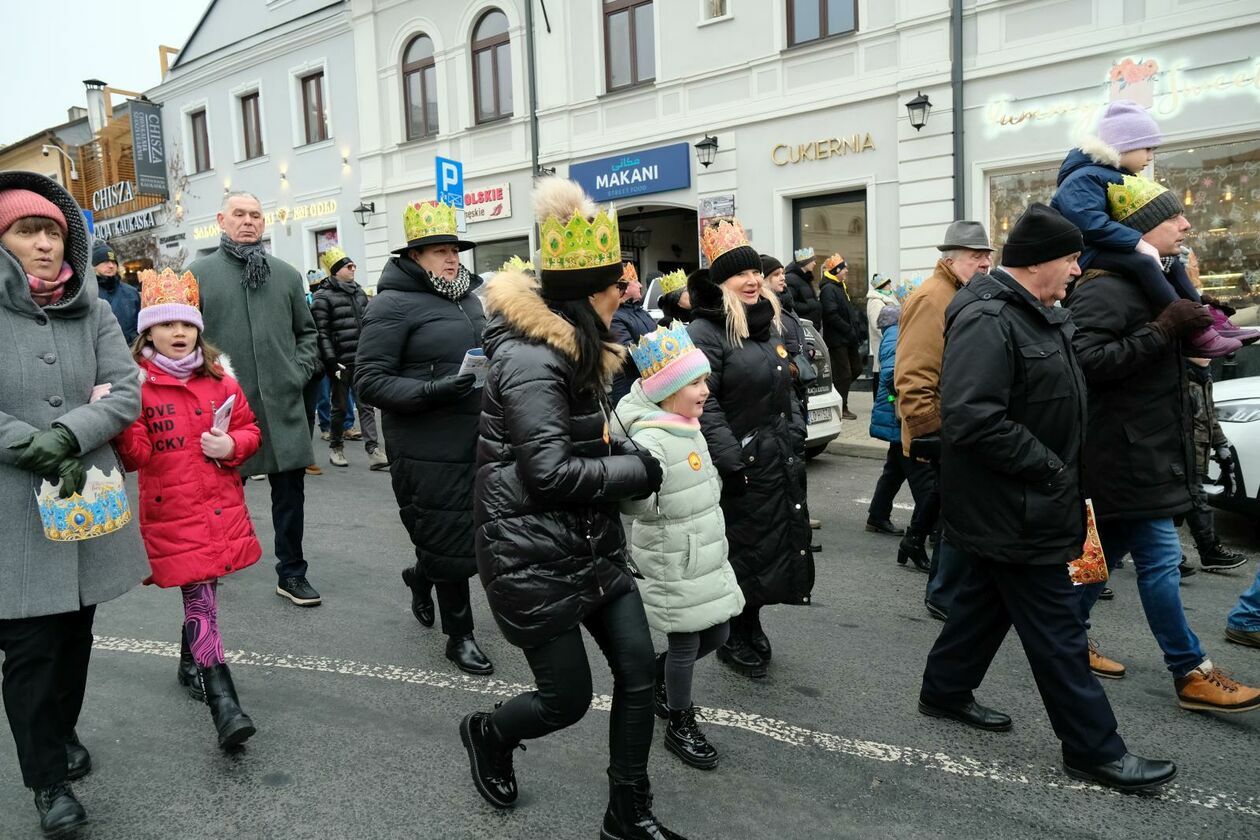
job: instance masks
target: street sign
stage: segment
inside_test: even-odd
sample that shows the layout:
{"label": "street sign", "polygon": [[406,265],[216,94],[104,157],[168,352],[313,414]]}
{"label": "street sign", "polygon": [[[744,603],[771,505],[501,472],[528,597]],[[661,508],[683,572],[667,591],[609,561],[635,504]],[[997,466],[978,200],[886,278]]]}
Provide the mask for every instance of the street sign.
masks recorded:
{"label": "street sign", "polygon": [[438,202],[447,204],[456,208],[457,230],[462,233],[467,231],[467,226],[464,210],[463,165],[461,161],[435,156],[436,184],[436,197]]}
{"label": "street sign", "polygon": [[93,211],[85,209],[82,210],[89,234],[94,234],[95,230],[94,225],[94,216]]}

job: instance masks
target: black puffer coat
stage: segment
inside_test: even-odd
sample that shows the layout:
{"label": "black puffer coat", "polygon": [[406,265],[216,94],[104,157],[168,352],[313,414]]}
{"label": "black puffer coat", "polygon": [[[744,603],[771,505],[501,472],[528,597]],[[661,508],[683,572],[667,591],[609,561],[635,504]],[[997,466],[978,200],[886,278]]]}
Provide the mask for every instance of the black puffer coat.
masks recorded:
{"label": "black puffer coat", "polygon": [[320,361],[326,368],[338,364],[351,368],[354,364],[364,316],[369,301],[361,286],[353,281],[344,284],[336,280],[325,280],[313,296],[311,311],[318,333],[318,346]]}
{"label": "black puffer coat", "polygon": [[817,329],[822,330],[822,310],[818,294],[816,293],[809,277],[797,263],[791,263],[785,271],[785,280],[794,302],[794,310],[799,317],[810,321]]}
{"label": "black puffer coat", "polygon": [[864,330],[860,335],[855,313],[848,297],[843,283],[827,279],[823,281],[820,295],[823,323],[823,337],[830,350],[842,350],[850,347],[857,348]]}
{"label": "black puffer coat", "polygon": [[[436,293],[427,272],[408,258],[393,257],[387,263],[363,323],[355,370],[355,388],[366,403],[380,407],[393,487],[402,520],[413,541],[422,571],[431,581],[450,582],[467,579],[476,572],[472,520],[474,467],[481,389],[453,401],[423,397],[426,382],[457,374],[467,350],[481,346],[485,320],[480,300],[470,291],[458,303]],[[481,281],[472,277],[473,289]]]}
{"label": "black puffer coat", "polygon": [[[646,496],[651,489],[645,466],[627,439],[611,436],[604,392],[573,391],[574,361],[577,352],[573,325],[550,309],[538,294],[536,281],[514,271],[497,274],[486,292],[491,317],[484,342],[490,361],[480,422],[475,499],[477,565],[495,619],[508,642],[523,648],[536,647],[577,626],[591,611],[630,592],[636,584],[627,569],[630,558],[617,504],[622,500]],[[624,350],[607,344],[603,362],[605,382],[621,367]]]}
{"label": "black puffer coat", "polygon": [[710,392],[700,424],[714,462],[724,480],[722,507],[727,525],[729,559],[748,603],[755,606],[778,603],[807,604],[815,580],[804,478],[805,464],[801,456],[806,430],[800,401],[795,397],[789,367],[790,357],[773,326],[735,345],[727,338],[725,314],[719,300],[692,293],[692,301],[702,301],[688,330],[696,346],[705,353],[711,367]]}

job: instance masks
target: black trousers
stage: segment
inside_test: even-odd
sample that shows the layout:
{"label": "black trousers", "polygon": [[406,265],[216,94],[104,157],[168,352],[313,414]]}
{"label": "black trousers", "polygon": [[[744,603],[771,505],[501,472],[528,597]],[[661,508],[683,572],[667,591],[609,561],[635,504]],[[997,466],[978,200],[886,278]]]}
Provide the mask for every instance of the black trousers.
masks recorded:
{"label": "black trousers", "polygon": [[66,741],[76,727],[83,702],[93,638],[92,634],[95,606],[87,606],[75,612],[20,619],[0,620],[0,649],[5,655],[1,673],[4,704],[15,744],[24,784],[30,788],[44,788],[66,780]]}
{"label": "black trousers", "polygon": [[455,638],[471,635],[474,631],[474,624],[471,611],[469,580],[450,582],[431,582],[424,576],[419,560],[413,569],[417,585],[423,587],[432,586],[435,591],[442,632],[449,637]]}
{"label": "black trousers", "polygon": [[884,466],[876,485],[868,511],[868,517],[874,520],[890,518],[894,500],[904,481],[909,483],[915,506],[911,518],[910,527],[920,533],[928,534],[935,529],[939,517],[940,503],[936,472],[932,465],[919,462],[904,455],[901,442],[892,442],[889,447]]}
{"label": "black trousers", "polygon": [[1079,612],[1077,595],[1064,562],[1047,565],[1021,565],[1002,563],[963,554],[965,569],[962,585],[949,611],[949,617],[929,655],[923,678],[921,698],[937,705],[952,706],[970,702],[1012,624],[1020,639],[1053,729],[1062,743],[1063,757],[1089,766],[1115,760],[1127,752],[1107,697],[1089,667],[1086,629]]}
{"label": "black trousers", "polygon": [[[645,779],[654,726],[653,698],[655,674],[653,645],[639,593],[636,589],[587,616],[583,623],[604,654],[613,675],[614,683],[609,731],[610,775],[613,782],[622,783]],[[589,707],[592,697],[591,672],[580,628],[574,628],[541,646],[523,650],[535,678],[536,689],[509,700],[493,713],[492,720],[501,738],[508,744],[539,738],[579,722]]]}
{"label": "black trousers", "polygon": [[829,354],[832,370],[833,385],[842,398],[843,408],[848,409],[848,400],[851,384],[862,373],[862,359],[856,347],[850,346],[829,348]]}
{"label": "black trousers", "polygon": [[1214,514],[1202,485],[1206,477],[1198,468],[1197,457],[1194,465],[1195,477],[1191,484],[1192,509],[1185,514],[1185,519],[1197,547],[1201,550],[1209,549],[1216,544],[1217,540],[1215,529]]}
{"label": "black trousers", "polygon": [[292,470],[268,475],[271,491],[272,517],[275,536],[274,544],[277,561],[275,568],[279,578],[306,576],[308,569],[303,553],[304,517],[304,486],[305,468]]}

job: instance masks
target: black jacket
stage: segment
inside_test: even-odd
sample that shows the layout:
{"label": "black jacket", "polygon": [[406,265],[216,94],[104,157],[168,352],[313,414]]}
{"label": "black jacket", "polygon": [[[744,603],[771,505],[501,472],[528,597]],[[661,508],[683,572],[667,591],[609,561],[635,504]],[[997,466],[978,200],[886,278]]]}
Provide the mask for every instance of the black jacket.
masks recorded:
{"label": "black jacket", "polygon": [[[782,327],[782,340],[791,360],[807,350],[807,343],[803,325],[794,310],[794,303],[789,289],[785,289],[782,293],[775,293],[782,307],[781,323]],[[793,387],[799,400],[804,404],[807,400],[807,384],[801,381],[793,364]]]}
{"label": "black jacket", "polygon": [[941,379],[942,428],[941,497],[945,534],[951,543],[969,554],[1014,564],[1047,565],[1067,562],[1080,556],[1084,541],[1084,508],[1081,490],[1081,455],[1085,437],[1086,396],[1084,379],[1072,351],[1073,324],[1069,312],[1059,307],[1044,307],[1005,272],[977,276],[958,292],[946,311],[946,342]]}
{"label": "black jacket", "polygon": [[806,431],[801,402],[795,397],[789,367],[790,357],[774,328],[734,345],[727,337],[724,311],[697,308],[695,320],[688,327],[689,334],[711,363],[710,393],[700,422],[711,456],[724,481],[722,503],[729,545],[729,560],[749,604],[808,603],[814,580],[814,571],[804,478],[803,448]]}
{"label": "black jacket", "polygon": [[799,265],[792,262],[785,271],[785,280],[794,302],[794,310],[799,317],[809,320],[817,328],[822,329],[822,312],[818,295],[815,291],[810,279]]}
{"label": "black jacket", "polygon": [[1150,324],[1155,315],[1136,282],[1110,274],[1081,279],[1068,302],[1078,329],[1073,343],[1090,391],[1089,426],[1085,454],[1085,492],[1093,501],[1098,520],[1173,517],[1191,509],[1190,489],[1193,478],[1193,435],[1185,367],[1177,345]]}
{"label": "black jacket", "polygon": [[[608,423],[609,411],[603,391],[576,390],[573,384],[575,351],[574,326],[550,309],[537,292],[537,281],[518,272],[498,273],[487,290],[487,306],[492,315],[484,338],[490,362],[484,393],[477,457],[475,524],[477,564],[495,620],[508,641],[521,648],[536,647],[577,626],[589,613],[635,588],[618,502],[647,495],[651,491],[645,466],[628,440],[613,436]],[[606,345],[603,368],[606,382],[623,362],[621,347]]]}
{"label": "black jacket", "polygon": [[312,315],[318,332],[318,348],[320,360],[326,369],[339,364],[349,367],[354,366],[364,315],[369,301],[361,286],[352,282],[353,292],[347,292],[337,280],[325,280],[314,294],[311,306]]}
{"label": "black jacket", "polygon": [[854,312],[842,283],[830,280],[824,280],[821,287],[820,296],[823,324],[823,337],[829,349],[857,348],[861,339]]}
{"label": "black jacket", "polygon": [[[627,347],[637,344],[641,336],[654,331],[657,327],[656,323],[643,307],[641,302],[626,301],[622,303],[614,314],[610,328],[610,333],[616,342]],[[610,399],[611,406],[616,406],[620,399],[629,393],[631,385],[640,376],[632,359],[628,355],[623,369],[614,377]]]}
{"label": "black jacket", "polygon": [[465,581],[476,572],[472,521],[474,465],[481,397],[480,388],[461,398],[439,398],[426,393],[434,381],[457,374],[467,350],[481,346],[485,319],[480,301],[471,292],[456,303],[436,293],[427,273],[410,259],[390,258],[379,280],[378,291],[363,321],[355,369],[355,388],[366,404],[380,407],[393,487],[402,520],[412,540],[423,572],[431,581]]}

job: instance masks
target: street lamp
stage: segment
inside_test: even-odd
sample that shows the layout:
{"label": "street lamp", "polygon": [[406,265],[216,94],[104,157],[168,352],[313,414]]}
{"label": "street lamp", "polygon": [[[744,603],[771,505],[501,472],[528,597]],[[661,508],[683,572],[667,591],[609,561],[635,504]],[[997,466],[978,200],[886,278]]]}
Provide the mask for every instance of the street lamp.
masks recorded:
{"label": "street lamp", "polygon": [[375,206],[374,202],[362,202],[352,212],[356,220],[361,226],[366,227],[371,217],[375,211]]}
{"label": "street lamp", "polygon": [[926,124],[932,105],[928,96],[919,91],[916,97],[906,103],[910,123],[917,131],[922,129]]}
{"label": "street lamp", "polygon": [[713,163],[719,144],[717,138],[706,134],[702,140],[694,144],[696,151],[698,160],[701,165],[707,169]]}
{"label": "street lamp", "polygon": [[630,241],[631,247],[637,250],[644,250],[649,246],[652,232],[651,230],[637,225],[630,233]]}
{"label": "street lamp", "polygon": [[55,152],[64,157],[69,164],[70,170],[70,180],[77,181],[79,176],[75,166],[75,162],[65,150],[58,146],[50,144],[44,144],[41,149],[44,156],[47,157],[50,153]]}

